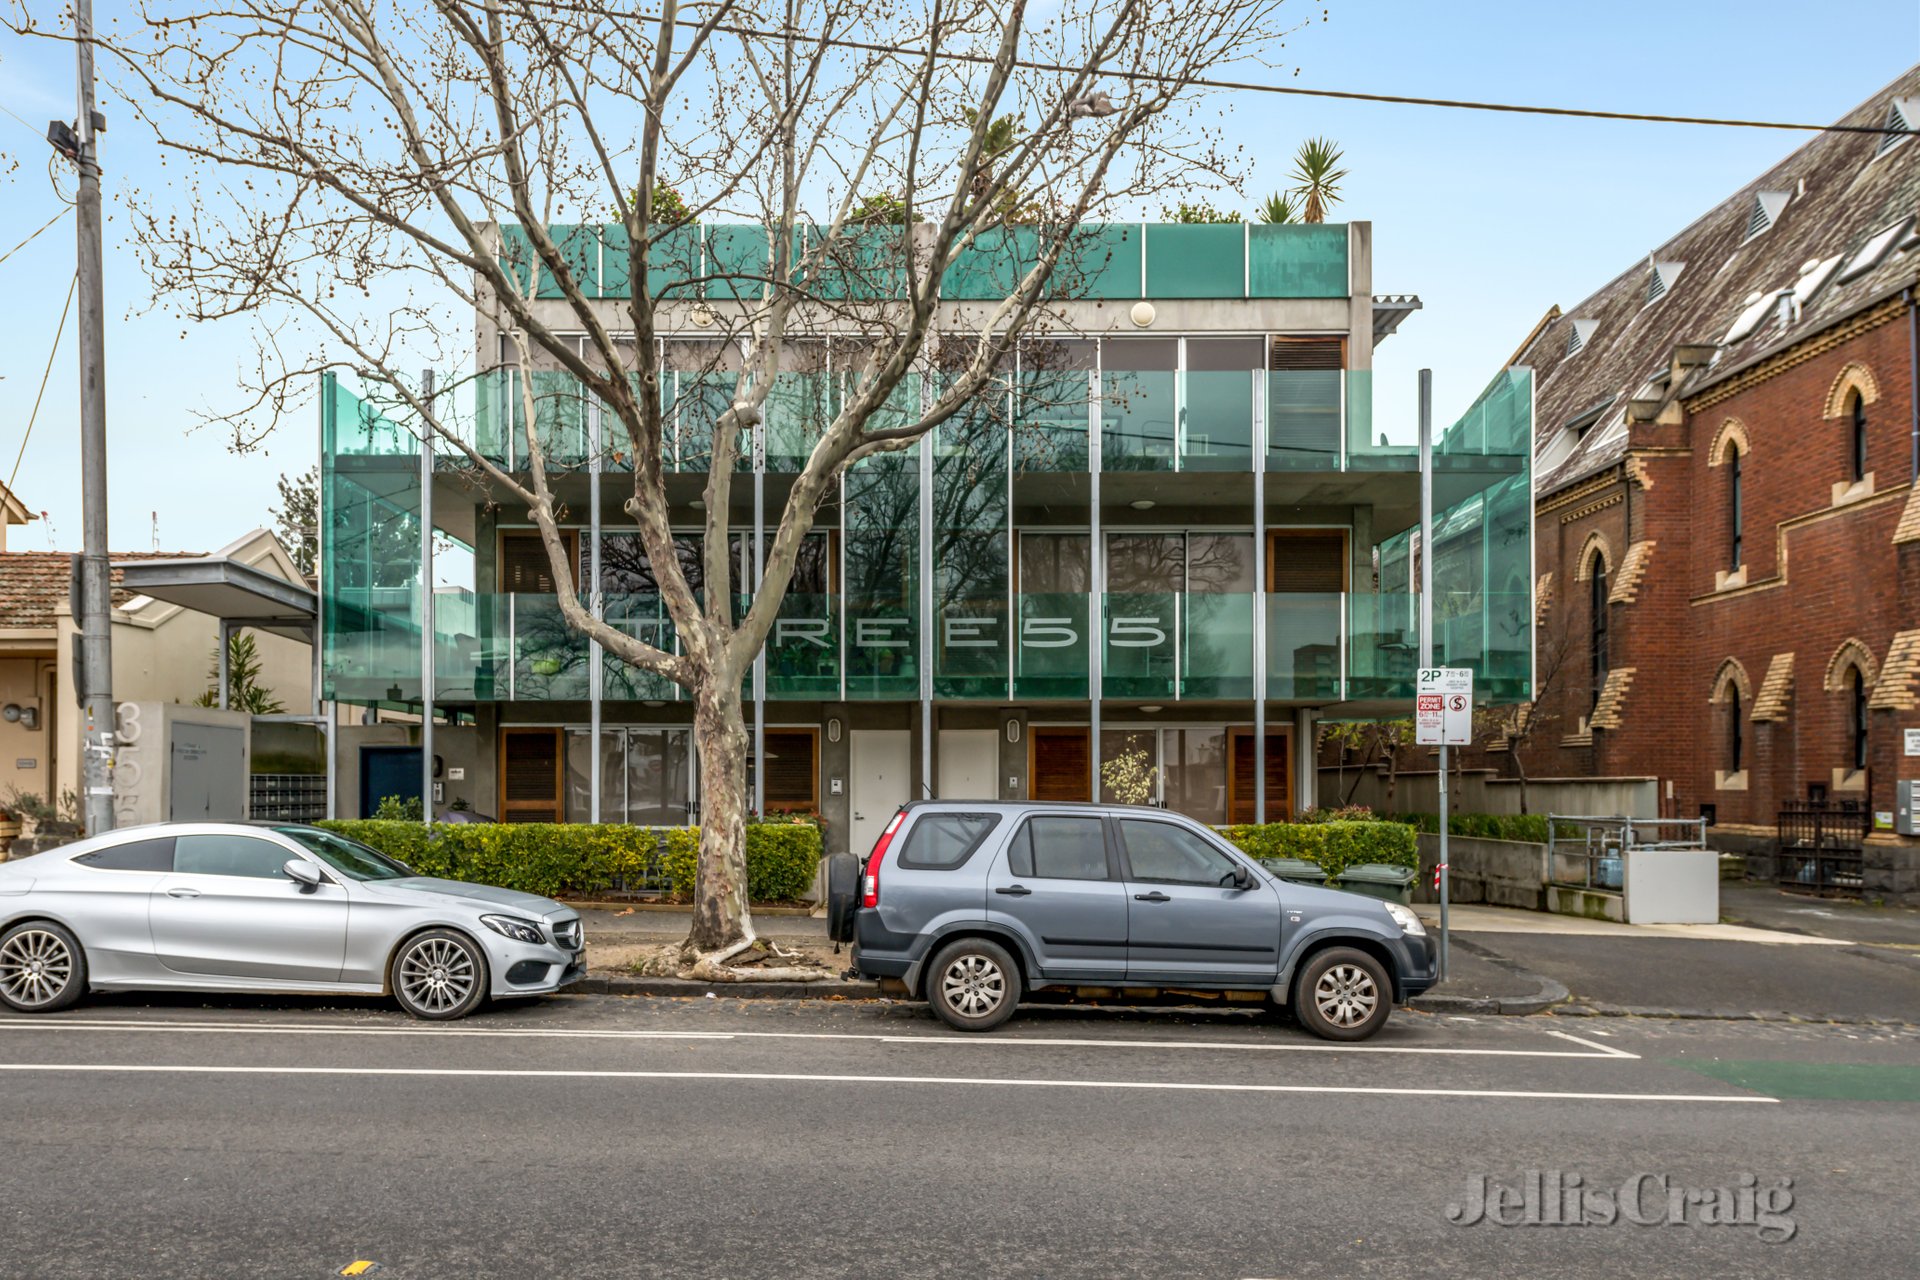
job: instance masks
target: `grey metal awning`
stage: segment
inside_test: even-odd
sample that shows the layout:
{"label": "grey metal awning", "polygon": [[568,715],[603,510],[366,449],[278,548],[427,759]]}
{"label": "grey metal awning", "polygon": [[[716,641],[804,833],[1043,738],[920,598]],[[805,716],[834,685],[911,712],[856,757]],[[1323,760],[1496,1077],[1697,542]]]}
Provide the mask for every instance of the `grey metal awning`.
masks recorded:
{"label": "grey metal awning", "polygon": [[132,560],[112,563],[123,590],[215,617],[232,626],[262,631],[309,643],[313,641],[317,606],[317,594],[310,588],[225,557],[211,556]]}
{"label": "grey metal awning", "polygon": [[1403,321],[1415,311],[1421,309],[1423,304],[1416,295],[1403,294],[1399,295],[1373,295],[1373,341],[1376,346],[1388,336],[1395,332]]}

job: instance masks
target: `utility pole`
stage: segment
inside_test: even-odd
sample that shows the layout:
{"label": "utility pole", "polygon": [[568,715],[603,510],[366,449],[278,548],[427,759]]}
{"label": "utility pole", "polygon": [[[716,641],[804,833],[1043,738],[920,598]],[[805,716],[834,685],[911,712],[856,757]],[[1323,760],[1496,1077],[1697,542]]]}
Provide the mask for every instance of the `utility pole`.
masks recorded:
{"label": "utility pole", "polygon": [[[1434,667],[1434,562],[1435,558],[1433,472],[1432,370],[1420,369],[1418,375],[1419,473],[1420,480],[1419,665],[1423,671]],[[1437,890],[1439,898],[1440,929],[1438,955],[1438,976],[1443,982],[1449,973],[1449,830],[1450,824],[1448,782],[1449,752],[1444,736],[1439,745],[1439,767],[1437,780],[1438,814]]]}
{"label": "utility pole", "polygon": [[76,682],[83,720],[82,763],[83,809],[88,834],[100,834],[114,827],[115,712],[112,691],[107,501],[101,186],[96,141],[106,122],[94,107],[94,50],[91,0],[74,0],[78,116],[72,129],[57,121],[49,126],[49,141],[75,165],[78,176],[77,208],[79,387],[83,518],[83,546],[79,564],[79,647]]}

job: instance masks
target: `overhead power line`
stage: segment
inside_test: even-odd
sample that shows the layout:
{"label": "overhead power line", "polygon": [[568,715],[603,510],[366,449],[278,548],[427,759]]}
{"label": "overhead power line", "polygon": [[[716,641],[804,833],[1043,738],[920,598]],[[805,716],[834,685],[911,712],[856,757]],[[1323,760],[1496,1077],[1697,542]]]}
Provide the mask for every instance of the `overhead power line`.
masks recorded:
{"label": "overhead power line", "polygon": [[71,205],[62,209],[32,233],[24,240],[7,251],[4,255],[0,255],[0,264],[2,264],[21,249],[25,247],[41,234],[48,229],[71,209]]}
{"label": "overhead power line", "polygon": [[13,491],[19,468],[32,432],[57,353],[78,282],[77,271],[70,287],[55,334],[49,357],[22,442],[6,486],[8,491]]}
{"label": "overhead power line", "polygon": [[[1823,133],[1885,135],[1909,130],[1881,125],[1824,124],[1561,107],[1323,89],[1201,78],[1188,78],[1151,72],[1101,68],[1093,73],[1095,78],[1136,83],[1184,83],[1192,86],[1246,92],[1465,110],[1606,120]],[[775,40],[793,38],[802,42],[866,52],[928,56],[925,49],[882,42],[818,36],[795,30],[770,29],[717,23],[710,30],[746,37]],[[1086,68],[1017,58],[1013,64],[1017,68],[1057,74],[1078,74]],[[991,65],[997,60],[991,55],[934,50],[932,57],[944,61]],[[697,30],[706,25],[695,19],[674,19],[674,26]],[[641,15],[641,21],[661,22],[659,15]]]}

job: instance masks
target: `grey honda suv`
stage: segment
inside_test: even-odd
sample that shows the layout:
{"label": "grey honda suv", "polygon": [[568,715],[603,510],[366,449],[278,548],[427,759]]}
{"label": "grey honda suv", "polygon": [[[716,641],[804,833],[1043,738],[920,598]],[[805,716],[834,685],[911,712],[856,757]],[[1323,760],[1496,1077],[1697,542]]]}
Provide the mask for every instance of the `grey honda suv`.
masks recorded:
{"label": "grey honda suv", "polygon": [[1281,881],[1206,825],[1162,809],[1112,805],[982,802],[915,802],[896,813],[859,872],[848,854],[829,870],[830,919],[837,939],[853,942],[853,966],[863,977],[897,981],[956,1029],[984,1032],[1005,1022],[1024,993],[1043,987],[1089,996],[1203,991],[1290,1007],[1308,1030],[1330,1040],[1364,1040],[1385,1025],[1392,1006],[1428,989],[1436,980],[1435,947],[1418,918],[1409,908],[1350,893]]}

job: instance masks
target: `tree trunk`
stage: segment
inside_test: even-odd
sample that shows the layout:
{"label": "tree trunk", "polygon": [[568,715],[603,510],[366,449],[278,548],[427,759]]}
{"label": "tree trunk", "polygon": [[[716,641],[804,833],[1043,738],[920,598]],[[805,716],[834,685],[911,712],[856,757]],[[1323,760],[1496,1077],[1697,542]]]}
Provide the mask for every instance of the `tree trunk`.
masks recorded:
{"label": "tree trunk", "polygon": [[695,695],[694,731],[700,766],[700,842],[693,897],[693,921],[687,944],[694,951],[709,953],[735,946],[752,936],[745,857],[745,820],[747,815],[746,764],[750,739],[745,729],[739,680],[714,680],[717,689]]}
{"label": "tree trunk", "polygon": [[1519,783],[1519,811],[1523,816],[1529,812],[1528,804],[1527,775],[1520,753],[1520,743],[1516,740],[1510,745],[1510,754]]}

